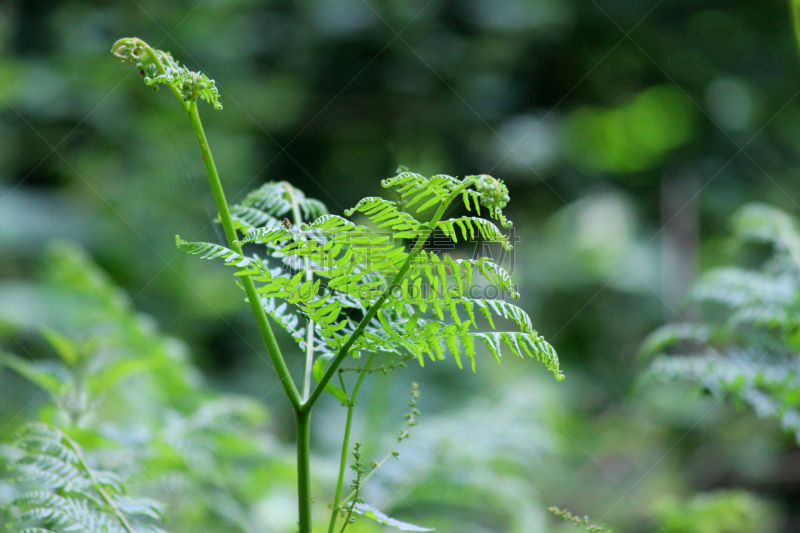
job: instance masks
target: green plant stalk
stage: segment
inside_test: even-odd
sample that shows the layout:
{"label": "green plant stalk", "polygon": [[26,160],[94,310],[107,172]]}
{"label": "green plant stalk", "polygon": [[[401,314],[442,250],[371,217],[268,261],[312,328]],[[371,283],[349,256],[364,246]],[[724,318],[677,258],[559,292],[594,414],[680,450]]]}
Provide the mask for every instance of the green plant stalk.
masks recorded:
{"label": "green plant stalk", "polygon": [[296,420],[297,472],[298,509],[299,515],[299,533],[311,533],[312,529],[311,524],[311,494],[310,465],[310,430],[311,410],[299,410],[295,410]]}
{"label": "green plant stalk", "polygon": [[337,519],[338,507],[341,497],[343,482],[347,459],[347,454],[349,447],[349,439],[351,428],[354,409],[356,404],[357,396],[364,378],[368,372],[366,369],[368,369],[375,355],[374,351],[364,365],[365,370],[361,372],[354,387],[353,392],[347,404],[347,416],[340,462],[340,466],[329,527],[329,533],[334,533]]}
{"label": "green plant stalk", "polygon": [[[170,90],[188,114],[200,149],[219,214],[229,247],[242,256],[242,251],[220,180],[200,119],[196,103],[196,98],[186,103],[177,87],[169,86]],[[253,313],[270,357],[289,400],[295,410],[299,409],[301,405],[300,397],[284,361],[274,336],[252,280],[249,275],[241,275],[241,280]],[[148,45],[139,39],[161,74],[167,72],[154,50]]]}
{"label": "green plant stalk", "polygon": [[[166,70],[154,50],[146,43],[139,39],[135,39],[143,45],[147,53],[150,55],[160,74],[166,74]],[[185,110],[189,111],[189,102],[184,100],[179,90],[175,87],[170,85],[169,89]]]}
{"label": "green plant stalk", "polygon": [[411,252],[388,286],[377,300],[370,307],[347,342],[342,346],[306,402],[301,405],[301,410],[310,410],[318,399],[347,355],[353,344],[364,331],[367,325],[373,318],[394,289],[399,286],[409,269],[413,261],[420,252],[452,201],[471,183],[462,183],[441,205],[428,225],[429,229],[424,235],[419,237]]}
{"label": "green plant stalk", "polygon": [[[392,292],[402,281],[412,263],[439,222],[449,204],[470,184],[465,182],[442,203],[432,219],[424,236],[420,236],[411,252],[386,289],[367,312],[348,341],[342,346],[324,375],[313,391],[309,395],[311,370],[309,360],[313,367],[313,325],[309,329],[303,397],[299,394],[282,356],[250,275],[241,274],[241,281],[268,352],[287,396],[295,412],[297,425],[297,460],[300,533],[311,533],[310,456],[310,426],[311,410],[355,342],[363,333],[366,327]],[[196,96],[186,102],[177,87],[169,86],[170,90],[189,115],[207,172],[212,190],[229,247],[242,256],[242,250],[212,155],[205,135],[197,108]],[[139,39],[161,74],[165,74],[166,70],[154,50]],[[292,196],[295,221],[300,219],[296,201]],[[309,264],[306,260],[306,277],[313,276]],[[341,479],[336,492],[341,493]],[[359,378],[359,386],[363,378],[363,373]],[[240,267],[240,272],[247,270]]]}
{"label": "green plant stalk", "polygon": [[[190,102],[188,112],[204,162],[225,234],[229,245],[233,251],[242,255],[242,250],[224,193],[203,128],[198,112],[196,98]],[[241,281],[270,357],[290,402],[297,411],[301,406],[300,397],[288,370],[268,321],[266,314],[262,306],[253,281],[249,275],[241,275]],[[239,271],[247,270],[243,268]]]}

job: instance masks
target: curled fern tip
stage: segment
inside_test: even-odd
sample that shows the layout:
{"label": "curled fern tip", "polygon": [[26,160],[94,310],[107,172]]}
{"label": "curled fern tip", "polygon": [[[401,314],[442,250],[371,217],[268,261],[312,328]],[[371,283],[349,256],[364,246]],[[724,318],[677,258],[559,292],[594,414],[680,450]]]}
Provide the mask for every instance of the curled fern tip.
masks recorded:
{"label": "curled fern tip", "polygon": [[198,97],[210,103],[218,110],[222,109],[219,99],[220,95],[214,81],[201,72],[194,72],[179,63],[167,52],[151,48],[148,44],[138,38],[123,38],[115,42],[110,52],[123,64],[128,65],[135,64],[144,83],[156,89],[159,84],[166,84],[178,98],[185,102],[195,101]]}

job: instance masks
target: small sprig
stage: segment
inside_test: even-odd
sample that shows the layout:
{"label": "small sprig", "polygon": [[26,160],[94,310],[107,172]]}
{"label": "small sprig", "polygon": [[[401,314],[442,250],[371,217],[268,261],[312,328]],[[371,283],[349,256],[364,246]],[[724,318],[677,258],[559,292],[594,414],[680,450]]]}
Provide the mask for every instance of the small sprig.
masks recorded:
{"label": "small sprig", "polygon": [[574,515],[567,510],[562,510],[555,506],[551,506],[547,510],[556,516],[557,516],[563,521],[571,521],[575,527],[585,526],[585,530],[591,533],[613,533],[613,531],[604,527],[590,523],[588,516],[580,517]]}
{"label": "small sprig", "polygon": [[364,500],[358,496],[361,487],[363,483],[363,478],[366,473],[363,463],[361,461],[361,455],[360,451],[361,443],[356,443],[354,449],[353,456],[356,462],[350,467],[356,472],[356,476],[351,487],[354,492],[354,496],[347,508],[347,514],[340,533],[343,533],[348,524],[354,523],[355,519],[352,515],[356,504],[363,504]]}
{"label": "small sprig", "polygon": [[[396,438],[398,444],[409,437],[409,429],[417,425],[416,416],[420,414],[419,410],[416,408],[419,396],[418,383],[413,382],[410,393],[411,397],[409,401],[410,410],[405,416],[406,423],[403,428],[399,432]],[[371,471],[361,482],[362,484],[369,480],[376,472],[390,458],[400,459],[400,455],[396,448],[392,448],[379,462],[370,462],[369,464]],[[357,492],[355,490],[341,501],[349,502],[357,497]]]}
{"label": "small sprig", "polygon": [[418,382],[413,382],[410,394],[411,398],[409,401],[410,411],[405,414],[406,426],[398,433],[397,442],[399,443],[408,438],[409,438],[409,429],[417,424],[415,417],[420,414],[419,410],[416,408],[419,395],[418,386]]}

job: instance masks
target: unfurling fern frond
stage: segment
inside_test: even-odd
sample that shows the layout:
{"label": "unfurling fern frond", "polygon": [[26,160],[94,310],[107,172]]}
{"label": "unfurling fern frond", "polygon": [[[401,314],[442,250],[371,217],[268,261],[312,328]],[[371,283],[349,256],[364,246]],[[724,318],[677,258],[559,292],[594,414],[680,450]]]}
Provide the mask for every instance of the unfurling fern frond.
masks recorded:
{"label": "unfurling fern frond", "polygon": [[[395,187],[402,200],[402,205],[405,209],[417,205],[416,212],[421,212],[434,206],[441,205],[449,200],[453,192],[458,191],[462,195],[464,206],[471,211],[470,201],[479,216],[482,206],[488,209],[491,217],[497,219],[503,227],[508,228],[512,225],[502,213],[509,200],[508,190],[503,181],[488,175],[469,176],[461,180],[445,175],[438,175],[429,179],[417,174],[406,171],[382,182],[384,187]],[[475,189],[462,187],[466,182]]]}
{"label": "unfurling fern frond", "polygon": [[112,473],[92,468],[84,458],[81,448],[61,431],[39,423],[33,423],[23,428],[16,439],[16,446],[22,450],[23,454],[14,467],[17,472],[15,480],[31,482],[39,486],[38,490],[26,492],[11,502],[10,507],[16,518],[11,529],[19,532],[42,531],[54,533],[79,531],[89,533],[138,533],[162,531],[155,525],[165,519],[165,506],[154,500],[126,495],[122,482]]}
{"label": "unfurling fern frond", "polygon": [[[509,273],[486,257],[466,260],[422,249],[434,229],[441,230],[455,241],[481,239],[499,242],[510,250],[508,238],[490,221],[474,216],[440,220],[452,200],[462,198],[468,210],[486,208],[505,228],[511,225],[501,213],[508,199],[504,184],[488,176],[470,176],[462,180],[442,175],[428,179],[408,171],[383,182],[384,187],[395,187],[402,200],[396,202],[369,196],[344,213],[349,216],[360,213],[370,221],[372,229],[336,215],[324,214],[298,228],[288,228],[277,220],[301,204],[304,215],[324,212],[298,191],[282,183],[269,183],[250,195],[235,210],[240,231],[246,232],[239,242],[266,246],[270,257],[283,263],[282,271],[269,267],[266,260],[243,256],[217,244],[177,242],[182,250],[210,259],[218,258],[241,269],[237,275],[249,275],[256,283],[266,313],[283,327],[304,350],[308,349],[304,326],[312,327],[317,340],[312,349],[320,359],[314,367],[317,375],[345,346],[350,354],[385,352],[415,358],[420,362],[443,359],[448,351],[460,367],[462,354],[467,356],[474,371],[479,345],[499,361],[503,345],[518,356],[528,355],[544,362],[557,378],[562,379],[555,351],[533,328],[528,314],[500,298],[519,298]],[[497,318],[516,325],[517,331],[482,331],[478,323],[484,323],[494,330]],[[430,222],[419,221],[407,209],[416,206],[417,213],[436,206],[438,212]],[[312,269],[314,280],[302,269],[306,267]],[[356,317],[371,316],[362,324],[351,313]]]}
{"label": "unfurling fern frond", "polygon": [[219,102],[219,92],[215,85],[214,80],[209,79],[205,74],[191,71],[177,62],[168,52],[154,49],[137,38],[124,38],[117,41],[112,48],[113,55],[122,63],[127,65],[135,64],[143,81],[147,85],[157,88],[157,84],[164,84],[179,91],[184,101],[192,101],[199,97],[212,104],[216,110],[221,110],[222,106]]}
{"label": "unfurling fern frond", "polygon": [[693,301],[704,306],[713,320],[695,324],[669,324],[654,331],[643,343],[641,353],[646,356],[657,356],[649,375],[690,383],[720,396],[731,395],[751,406],[759,416],[779,419],[782,427],[794,433],[800,443],[800,385],[800,360],[798,356],[800,324],[800,237],[796,220],[788,214],[770,206],[755,204],[743,207],[734,217],[735,237],[741,243],[754,242],[771,244],[773,255],[757,269],[726,267],[713,270],[701,277],[691,294]]}

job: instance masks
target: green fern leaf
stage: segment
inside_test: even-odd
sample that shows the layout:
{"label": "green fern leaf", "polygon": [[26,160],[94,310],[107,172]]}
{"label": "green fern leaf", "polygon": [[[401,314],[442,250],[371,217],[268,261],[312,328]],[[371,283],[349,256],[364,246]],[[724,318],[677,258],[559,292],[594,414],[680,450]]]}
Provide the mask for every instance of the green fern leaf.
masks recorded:
{"label": "green fern leaf", "polygon": [[499,242],[507,251],[513,248],[509,242],[508,237],[501,233],[499,229],[492,222],[476,217],[465,216],[459,218],[451,219],[439,222],[438,227],[449,237],[455,242],[458,242],[458,236],[460,231],[461,238],[465,241],[475,240],[476,236],[476,229],[479,236],[486,241],[495,242]]}

